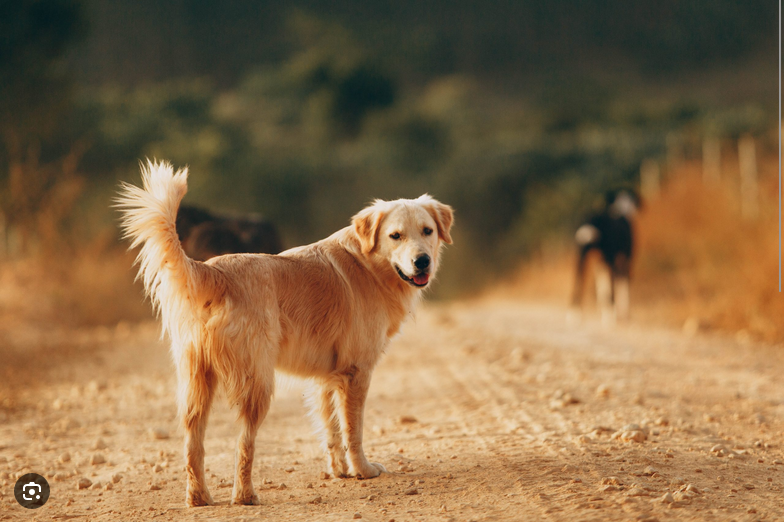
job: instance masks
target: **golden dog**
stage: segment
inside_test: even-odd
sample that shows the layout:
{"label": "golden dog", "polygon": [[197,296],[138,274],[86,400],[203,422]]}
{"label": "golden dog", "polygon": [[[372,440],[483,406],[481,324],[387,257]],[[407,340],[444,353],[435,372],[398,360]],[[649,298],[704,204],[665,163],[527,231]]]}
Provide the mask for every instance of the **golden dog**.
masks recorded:
{"label": "golden dog", "polygon": [[417,305],[421,291],[436,272],[442,244],[451,243],[450,230],[453,220],[452,209],[426,195],[413,200],[376,201],[353,217],[352,224],[323,240],[276,255],[238,254],[220,256],[203,263],[186,257],[174,228],[179,204],[187,190],[187,169],[174,171],[170,164],[149,162],[142,168],[143,188],[124,184],[116,203],[122,212],[122,228],[134,247],[141,245],[139,275],[171,341],[171,350],[178,377],[178,406],[184,423],[187,482],[186,505],[199,506],[213,503],[204,475],[204,438],[208,415],[217,384],[222,384],[232,405],[238,405],[242,428],[238,443],[232,502],[236,504],[259,504],[251,479],[256,433],[267,412],[274,389],[274,369],[314,380],[309,399],[327,455],[329,472],[340,477],[376,478],[385,468],[367,460],[362,445],[364,407],[372,371],[388,343]]}

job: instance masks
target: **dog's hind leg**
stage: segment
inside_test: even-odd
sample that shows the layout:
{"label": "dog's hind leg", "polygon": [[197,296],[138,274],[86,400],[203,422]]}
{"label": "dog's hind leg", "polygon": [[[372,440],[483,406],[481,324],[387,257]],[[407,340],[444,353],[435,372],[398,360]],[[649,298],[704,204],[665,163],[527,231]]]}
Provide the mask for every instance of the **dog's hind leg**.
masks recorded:
{"label": "dog's hind leg", "polygon": [[622,321],[625,321],[629,319],[630,296],[629,283],[629,277],[617,276],[614,280],[614,285],[615,307],[617,318]]}
{"label": "dog's hind leg", "polygon": [[307,400],[315,428],[322,443],[322,447],[327,456],[328,462],[328,472],[336,477],[348,477],[348,466],[340,426],[340,422],[335,407],[336,389],[328,382],[323,383],[314,383],[307,389]]}
{"label": "dog's hind leg", "polygon": [[630,259],[628,255],[620,254],[616,258],[613,273],[613,290],[615,310],[618,320],[625,321],[629,319],[630,295]]}
{"label": "dog's hind leg", "polygon": [[235,463],[235,476],[232,495],[232,504],[247,505],[260,505],[260,500],[255,491],[252,481],[252,472],[255,450],[255,441],[258,430],[269,409],[274,383],[274,375],[270,371],[270,375],[261,377],[257,375],[243,385],[243,395],[240,399],[240,418],[243,424],[241,433],[238,440]]}
{"label": "dog's hind leg", "polygon": [[605,326],[613,326],[615,319],[613,305],[613,287],[611,270],[605,262],[600,262],[596,268],[595,277],[597,299],[597,303],[600,310],[602,324]]}
{"label": "dog's hind leg", "polygon": [[183,376],[180,377],[184,404],[185,450],[187,481],[186,498],[186,505],[190,507],[212,505],[213,501],[207,487],[204,469],[204,440],[209,412],[213,398],[216,379],[211,371],[197,371],[190,371],[188,376],[183,380]]}
{"label": "dog's hind leg", "polygon": [[361,370],[353,366],[349,371],[342,375],[343,378],[337,389],[340,419],[343,430],[344,443],[347,449],[348,459],[352,474],[365,479],[377,477],[381,472],[386,472],[385,468],[380,464],[369,462],[365,456],[362,443],[364,408],[370,381],[370,372]]}

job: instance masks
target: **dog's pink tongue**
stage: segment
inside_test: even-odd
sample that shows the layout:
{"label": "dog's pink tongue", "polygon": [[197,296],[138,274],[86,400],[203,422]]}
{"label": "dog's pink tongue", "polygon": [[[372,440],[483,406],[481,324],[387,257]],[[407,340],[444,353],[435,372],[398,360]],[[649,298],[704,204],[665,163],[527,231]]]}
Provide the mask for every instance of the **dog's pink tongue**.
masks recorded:
{"label": "dog's pink tongue", "polygon": [[413,281],[418,285],[425,285],[429,280],[429,274],[425,273],[422,273],[417,275],[413,277]]}

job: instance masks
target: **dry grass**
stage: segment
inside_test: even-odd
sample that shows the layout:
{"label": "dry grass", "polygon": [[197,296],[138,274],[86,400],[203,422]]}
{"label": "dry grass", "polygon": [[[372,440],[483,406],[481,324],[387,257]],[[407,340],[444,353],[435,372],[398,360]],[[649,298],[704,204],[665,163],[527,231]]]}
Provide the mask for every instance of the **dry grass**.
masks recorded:
{"label": "dry grass", "polygon": [[151,318],[149,307],[143,300],[143,292],[140,285],[134,284],[135,271],[132,267],[133,255],[114,245],[108,248],[93,245],[74,254],[52,255],[6,262],[0,265],[0,327],[13,329],[23,325],[45,328],[56,326],[73,327],[105,325],[114,325],[122,321],[135,321]]}
{"label": "dry grass", "polygon": [[[738,176],[735,158],[724,158],[723,182],[714,186],[706,186],[701,180],[701,165],[697,163],[683,164],[672,172],[660,196],[647,202],[636,224],[638,239],[633,277],[633,313],[636,319],[679,326],[688,322],[705,330],[718,329],[769,341],[784,340],[784,300],[778,292],[778,240],[777,157],[767,157],[760,163],[760,217],[753,221],[744,221],[740,215]],[[568,303],[574,278],[574,252],[556,254],[524,264],[513,282],[491,292],[495,294]]]}

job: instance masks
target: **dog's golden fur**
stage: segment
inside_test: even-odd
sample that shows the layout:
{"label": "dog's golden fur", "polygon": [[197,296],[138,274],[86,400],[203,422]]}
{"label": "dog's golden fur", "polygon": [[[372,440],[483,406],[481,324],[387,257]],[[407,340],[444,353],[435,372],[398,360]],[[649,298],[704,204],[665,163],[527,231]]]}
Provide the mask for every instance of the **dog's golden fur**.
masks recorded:
{"label": "dog's golden fur", "polygon": [[[251,478],[256,433],[267,412],[273,391],[275,369],[314,380],[308,398],[323,440],[329,471],[337,476],[376,477],[384,468],[368,461],[362,449],[363,412],[371,373],[390,339],[415,308],[420,292],[436,269],[442,244],[451,242],[452,209],[426,195],[414,200],[378,201],[355,215],[351,225],[318,242],[274,255],[239,254],[216,257],[204,263],[186,257],[174,228],[178,206],[187,189],[187,170],[174,171],[168,163],[149,163],[142,168],[143,188],[124,184],[117,202],[123,213],[122,225],[133,246],[141,246],[139,274],[171,341],[171,350],[178,376],[178,403],[185,430],[185,449],[187,480],[186,505],[195,506],[213,503],[204,476],[204,436],[210,408],[217,384],[222,384],[231,403],[238,406],[242,427],[237,449],[232,503],[258,504]],[[418,256],[432,260],[424,272],[416,262]]]}

